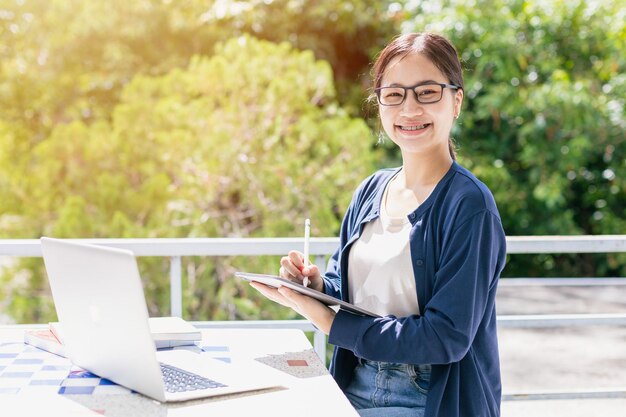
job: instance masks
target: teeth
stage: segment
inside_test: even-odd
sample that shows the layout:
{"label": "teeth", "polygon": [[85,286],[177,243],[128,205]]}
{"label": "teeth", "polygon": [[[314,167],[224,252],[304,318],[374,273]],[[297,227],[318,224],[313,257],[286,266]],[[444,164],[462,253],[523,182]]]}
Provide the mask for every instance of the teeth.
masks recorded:
{"label": "teeth", "polygon": [[419,130],[424,128],[429,124],[422,124],[424,125],[412,126],[401,126],[401,129],[406,130],[412,131]]}

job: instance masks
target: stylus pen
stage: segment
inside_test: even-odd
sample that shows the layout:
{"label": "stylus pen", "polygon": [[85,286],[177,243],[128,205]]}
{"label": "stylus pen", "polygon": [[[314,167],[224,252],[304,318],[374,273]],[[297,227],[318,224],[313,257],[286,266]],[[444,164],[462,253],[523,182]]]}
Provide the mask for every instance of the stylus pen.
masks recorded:
{"label": "stylus pen", "polygon": [[[304,251],[303,262],[305,268],[309,257],[309,252],[310,230],[310,219],[307,218],[305,221],[304,240]],[[309,284],[309,280],[307,276],[305,276],[303,280],[303,284],[306,288]]]}

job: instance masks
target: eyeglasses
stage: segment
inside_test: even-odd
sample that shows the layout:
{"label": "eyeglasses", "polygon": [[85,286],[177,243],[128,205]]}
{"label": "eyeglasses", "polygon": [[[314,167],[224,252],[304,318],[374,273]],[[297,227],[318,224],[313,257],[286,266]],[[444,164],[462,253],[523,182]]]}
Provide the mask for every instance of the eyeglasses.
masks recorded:
{"label": "eyeglasses", "polygon": [[418,102],[424,104],[430,104],[438,102],[442,99],[444,89],[447,88],[457,90],[462,88],[458,86],[449,84],[433,83],[427,83],[425,84],[418,84],[414,86],[408,87],[397,86],[383,87],[376,88],[375,90],[379,104],[386,106],[394,106],[401,105],[405,100],[407,95],[407,91],[411,90],[413,91]]}

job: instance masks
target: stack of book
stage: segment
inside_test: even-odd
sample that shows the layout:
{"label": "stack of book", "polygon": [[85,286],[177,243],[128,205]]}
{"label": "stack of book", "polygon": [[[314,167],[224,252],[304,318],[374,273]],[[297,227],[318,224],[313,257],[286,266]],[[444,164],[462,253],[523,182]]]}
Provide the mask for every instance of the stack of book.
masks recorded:
{"label": "stack of book", "polygon": [[[189,345],[194,345],[196,342],[201,340],[201,332],[191,324],[178,317],[157,317],[153,318],[149,318],[149,326],[156,348],[164,348]],[[38,330],[28,330],[24,332],[24,342],[31,345],[63,357],[67,357],[65,347],[63,344],[63,332],[61,323],[57,322],[49,322],[48,329]]]}
{"label": "stack of book", "polygon": [[50,328],[42,330],[26,330],[24,333],[24,341],[25,343],[66,358],[67,356],[64,345],[59,340],[53,333]]}

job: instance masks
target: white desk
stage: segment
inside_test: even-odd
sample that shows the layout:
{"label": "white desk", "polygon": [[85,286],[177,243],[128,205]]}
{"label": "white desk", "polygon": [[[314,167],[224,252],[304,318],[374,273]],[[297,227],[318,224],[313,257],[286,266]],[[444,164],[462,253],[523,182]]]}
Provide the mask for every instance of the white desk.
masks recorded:
{"label": "white desk", "polygon": [[[242,329],[202,329],[203,339],[199,345],[206,349],[204,353],[233,362],[253,359],[260,363],[280,370],[283,388],[169,405],[161,404],[139,394],[132,393],[120,386],[88,386],[99,379],[78,378],[68,379],[68,360],[22,344],[24,330],[35,326],[0,326],[0,409],[2,415],[21,416],[115,416],[256,416],[288,417],[301,416],[358,416],[319,359],[301,330]],[[59,394],[64,386],[76,387],[71,394]]]}

